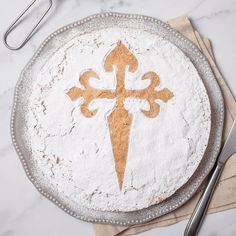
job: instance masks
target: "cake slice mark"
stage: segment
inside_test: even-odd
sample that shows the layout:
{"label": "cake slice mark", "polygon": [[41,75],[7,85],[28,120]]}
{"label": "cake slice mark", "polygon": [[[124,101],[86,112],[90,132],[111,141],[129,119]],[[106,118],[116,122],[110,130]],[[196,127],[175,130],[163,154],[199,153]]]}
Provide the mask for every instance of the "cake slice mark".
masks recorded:
{"label": "cake slice mark", "polygon": [[84,90],[73,86],[67,93],[71,100],[75,100],[83,96],[84,101],[80,108],[85,117],[91,117],[97,114],[97,110],[90,111],[88,107],[91,101],[95,99],[107,98],[108,99],[116,99],[116,105],[114,109],[107,118],[115,163],[115,168],[117,175],[120,190],[122,190],[123,183],[126,164],[128,151],[130,130],[132,122],[132,115],[125,109],[124,104],[125,99],[130,97],[147,100],[150,106],[149,111],[143,110],[140,111],[147,117],[154,118],[160,113],[160,105],[155,102],[155,100],[159,99],[167,103],[174,95],[169,89],[165,88],[159,91],[154,90],[159,86],[160,82],[158,75],[154,72],[150,71],[144,74],[141,79],[144,80],[149,79],[150,83],[147,88],[139,90],[125,90],[125,72],[127,67],[130,72],[135,72],[138,68],[138,62],[136,58],[129,49],[125,47],[126,46],[119,41],[116,46],[106,57],[104,63],[104,68],[106,72],[111,72],[115,69],[117,85],[115,90],[101,90],[91,87],[88,80],[92,77],[98,79],[100,79],[96,72],[90,69],[84,72],[80,77],[80,83],[84,86]]}

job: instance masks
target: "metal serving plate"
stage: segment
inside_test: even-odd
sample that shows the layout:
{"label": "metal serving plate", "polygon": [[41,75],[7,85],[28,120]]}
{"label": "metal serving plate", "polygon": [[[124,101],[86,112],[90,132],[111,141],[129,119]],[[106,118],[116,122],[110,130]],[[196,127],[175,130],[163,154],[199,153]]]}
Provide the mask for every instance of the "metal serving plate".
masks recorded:
{"label": "metal serving plate", "polygon": [[[102,223],[106,224],[129,225],[144,223],[174,210],[184,204],[192,197],[214,165],[220,148],[224,116],[224,110],[223,99],[218,85],[207,61],[195,45],[168,25],[157,19],[145,16],[137,15],[114,13],[105,13],[103,14],[97,14],[86,18],[59,29],[48,37],[42,44],[33,57],[26,66],[22,72],[16,87],[11,120],[11,134],[14,145],[28,177],[41,194],[45,196],[63,210],[76,218],[90,222]],[[170,197],[159,204],[141,210],[130,212],[105,212],[88,209],[80,205],[72,204],[67,201],[50,189],[47,184],[42,182],[34,177],[35,172],[31,161],[32,159],[30,150],[22,138],[25,127],[25,115],[27,111],[27,104],[35,76],[45,61],[63,45],[77,35],[95,30],[115,26],[120,27],[140,29],[151,32],[160,36],[171,42],[183,51],[190,59],[196,68],[205,86],[210,100],[211,108],[211,129],[209,141],[205,154],[197,170],[187,183],[178,190]]]}

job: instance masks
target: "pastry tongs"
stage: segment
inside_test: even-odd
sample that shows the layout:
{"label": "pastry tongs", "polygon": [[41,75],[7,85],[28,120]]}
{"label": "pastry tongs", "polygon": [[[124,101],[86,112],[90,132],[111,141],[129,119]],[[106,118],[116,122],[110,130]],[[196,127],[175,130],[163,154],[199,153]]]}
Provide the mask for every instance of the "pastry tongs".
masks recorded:
{"label": "pastry tongs", "polygon": [[33,0],[26,8],[25,10],[21,12],[21,13],[16,19],[9,27],[6,31],[3,37],[4,44],[5,44],[8,49],[13,50],[18,50],[22,48],[28,41],[32,36],[35,31],[43,19],[47,14],[51,8],[52,6],[52,0],[47,0],[49,1],[49,5],[48,7],[36,24],[34,25],[32,29],[29,33],[24,39],[18,46],[12,46],[8,43],[7,39],[9,35],[17,26],[21,21],[22,18],[26,13],[34,4],[37,0]]}

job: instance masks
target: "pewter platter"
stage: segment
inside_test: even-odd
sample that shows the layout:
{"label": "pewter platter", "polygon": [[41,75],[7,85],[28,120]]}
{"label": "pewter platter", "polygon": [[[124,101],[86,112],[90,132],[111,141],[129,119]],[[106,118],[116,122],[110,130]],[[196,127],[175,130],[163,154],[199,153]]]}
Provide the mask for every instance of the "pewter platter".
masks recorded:
{"label": "pewter platter", "polygon": [[[143,223],[165,214],[174,210],[182,205],[192,197],[214,165],[220,148],[223,125],[224,113],[223,99],[218,85],[207,61],[195,45],[179,33],[174,30],[164,23],[154,18],[145,16],[115,13],[105,13],[91,16],[62,28],[53,33],[46,39],[26,66],[22,72],[16,87],[11,120],[11,132],[13,143],[22,163],[26,173],[30,180],[42,195],[46,197],[63,210],[74,217],[85,221],[98,223],[124,225],[133,225]],[[83,34],[89,31],[110,27],[115,24],[118,27],[133,28],[145,30],[162,37],[178,47],[191,61],[197,70],[206,88],[209,97],[211,108],[211,130],[208,145],[204,156],[197,170],[187,183],[178,190],[170,197],[158,204],[145,209],[129,212],[111,212],[91,210],[84,207],[72,204],[64,199],[47,187],[47,183],[44,183],[35,177],[35,171],[31,163],[31,152],[22,138],[24,131],[25,117],[25,113],[30,90],[34,81],[34,74],[37,73],[45,61],[53,55],[60,47],[78,34]]]}

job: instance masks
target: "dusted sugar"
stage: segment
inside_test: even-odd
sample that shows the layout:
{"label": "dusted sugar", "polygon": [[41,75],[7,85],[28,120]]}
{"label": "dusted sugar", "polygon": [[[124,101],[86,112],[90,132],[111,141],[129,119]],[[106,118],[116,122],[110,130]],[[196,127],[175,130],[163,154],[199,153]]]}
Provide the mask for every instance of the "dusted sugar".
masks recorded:
{"label": "dusted sugar", "polygon": [[[62,47],[44,64],[37,76],[29,101],[29,110],[27,116],[27,129],[25,133],[25,137],[33,155],[35,169],[38,177],[46,181],[57,194],[66,198],[75,204],[79,204],[91,209],[106,211],[131,211],[141,209],[158,203],[169,197],[178,189],[183,186],[196,170],[204,154],[208,141],[210,130],[210,104],[205,88],[195,68],[189,59],[175,46],[162,38],[148,32],[131,29],[110,28],[77,36]],[[117,176],[113,150],[108,122],[108,117],[116,107],[116,98],[93,99],[88,107],[90,111],[97,109],[96,115],[88,118],[81,111],[81,106],[84,102],[84,97],[72,100],[68,95],[68,91],[74,87],[85,89],[79,78],[86,70],[91,69],[96,72],[100,79],[90,77],[89,82],[90,86],[99,90],[105,90],[114,91],[117,85],[116,66],[113,71],[107,72],[104,68],[104,61],[108,54],[116,47],[120,41],[137,58],[138,66],[134,73],[126,68],[124,85],[127,90],[142,90],[149,86],[150,80],[140,80],[145,73],[151,71],[156,73],[160,80],[160,85],[154,90],[159,91],[166,88],[173,93],[173,97],[166,102],[160,99],[155,100],[160,107],[158,115],[152,118],[145,116],[142,110],[149,110],[150,104],[144,99],[126,98],[124,104],[125,108],[132,116],[129,138],[127,158],[122,187],[120,188]]]}

